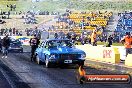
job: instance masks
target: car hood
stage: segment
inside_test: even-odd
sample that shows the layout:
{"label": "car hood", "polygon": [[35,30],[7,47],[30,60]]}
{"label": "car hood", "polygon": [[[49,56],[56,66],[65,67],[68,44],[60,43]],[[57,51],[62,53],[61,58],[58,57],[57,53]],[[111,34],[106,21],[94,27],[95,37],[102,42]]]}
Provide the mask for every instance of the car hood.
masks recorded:
{"label": "car hood", "polygon": [[74,47],[70,48],[71,47],[58,47],[56,48],[51,48],[49,49],[50,53],[65,54],[63,53],[76,54],[85,54],[85,52],[81,50]]}

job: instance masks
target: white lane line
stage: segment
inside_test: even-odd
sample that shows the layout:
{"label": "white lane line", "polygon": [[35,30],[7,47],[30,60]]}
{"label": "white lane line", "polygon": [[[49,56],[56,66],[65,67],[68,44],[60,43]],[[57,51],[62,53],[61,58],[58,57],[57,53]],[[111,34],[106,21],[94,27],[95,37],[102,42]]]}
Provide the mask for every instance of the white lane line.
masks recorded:
{"label": "white lane line", "polygon": [[17,88],[14,84],[10,79],[8,75],[7,76],[6,72],[4,72],[1,68],[0,70],[7,81],[11,87],[12,88]]}

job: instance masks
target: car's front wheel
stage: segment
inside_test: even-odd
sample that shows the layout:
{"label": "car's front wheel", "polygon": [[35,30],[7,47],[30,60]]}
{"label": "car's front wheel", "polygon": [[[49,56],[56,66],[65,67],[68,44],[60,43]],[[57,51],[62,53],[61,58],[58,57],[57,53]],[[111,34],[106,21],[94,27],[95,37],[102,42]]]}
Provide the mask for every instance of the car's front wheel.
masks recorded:
{"label": "car's front wheel", "polygon": [[23,53],[23,49],[22,50],[21,48],[20,53]]}
{"label": "car's front wheel", "polygon": [[41,62],[39,57],[36,53],[36,59],[35,60],[37,64],[40,64]]}
{"label": "car's front wheel", "polygon": [[84,66],[84,61],[80,61],[82,62],[78,63],[79,66]]}
{"label": "car's front wheel", "polygon": [[51,62],[49,62],[47,55],[46,58],[45,62],[46,68],[51,68]]}

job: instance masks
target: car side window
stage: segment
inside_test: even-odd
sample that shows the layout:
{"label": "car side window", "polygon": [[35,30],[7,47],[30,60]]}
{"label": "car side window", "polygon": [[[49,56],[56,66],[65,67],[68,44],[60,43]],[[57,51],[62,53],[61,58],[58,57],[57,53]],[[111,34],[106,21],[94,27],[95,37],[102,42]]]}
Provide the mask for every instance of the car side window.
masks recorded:
{"label": "car side window", "polygon": [[46,47],[47,46],[48,48],[48,41],[47,43],[46,41],[44,46]]}
{"label": "car side window", "polygon": [[44,48],[49,48],[49,43],[46,41],[43,45]]}
{"label": "car side window", "polygon": [[42,47],[46,46],[45,45],[45,42],[42,42],[41,48]]}
{"label": "car side window", "polygon": [[41,48],[44,48],[46,43],[44,40],[40,45]]}
{"label": "car side window", "polygon": [[43,47],[43,42],[39,44],[39,47]]}

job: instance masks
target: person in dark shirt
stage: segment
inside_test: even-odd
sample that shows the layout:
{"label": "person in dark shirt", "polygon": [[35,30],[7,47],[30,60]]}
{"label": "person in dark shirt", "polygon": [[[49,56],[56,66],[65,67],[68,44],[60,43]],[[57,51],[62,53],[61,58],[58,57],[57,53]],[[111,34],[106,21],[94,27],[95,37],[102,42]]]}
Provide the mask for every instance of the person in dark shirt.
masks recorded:
{"label": "person in dark shirt", "polygon": [[36,35],[35,34],[33,39],[32,37],[29,42],[31,47],[31,61],[33,61],[33,56],[34,58],[35,51],[37,48],[40,42]]}
{"label": "person in dark shirt", "polygon": [[0,52],[2,52],[2,40],[0,36]]}
{"label": "person in dark shirt", "polygon": [[108,43],[107,47],[111,47],[113,38],[112,38],[111,34],[108,38]]}
{"label": "person in dark shirt", "polygon": [[10,45],[10,37],[9,39],[8,34],[5,34],[7,35],[3,38],[2,42],[3,54],[2,58],[5,58],[3,57],[7,58],[8,50],[8,49]]}
{"label": "person in dark shirt", "polygon": [[59,38],[58,37],[57,31],[54,35],[55,39]]}

